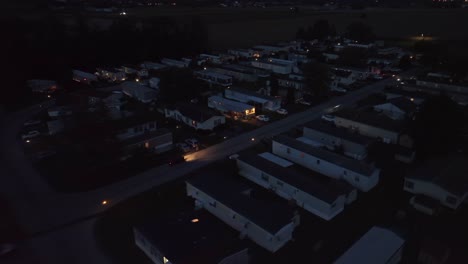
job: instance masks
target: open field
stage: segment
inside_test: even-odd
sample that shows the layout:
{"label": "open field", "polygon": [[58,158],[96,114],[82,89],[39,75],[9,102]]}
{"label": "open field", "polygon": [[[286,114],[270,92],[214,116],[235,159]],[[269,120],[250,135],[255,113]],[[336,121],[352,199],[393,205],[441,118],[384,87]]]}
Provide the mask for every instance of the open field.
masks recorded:
{"label": "open field", "polygon": [[[468,40],[468,31],[464,25],[468,25],[468,9],[381,9],[357,11],[317,11],[311,8],[305,7],[299,9],[299,13],[294,13],[287,7],[280,7],[276,8],[175,8],[137,8],[129,11],[130,15],[141,17],[164,16],[173,17],[179,19],[186,19],[192,16],[201,16],[207,24],[210,39],[210,43],[213,48],[220,49],[232,47],[245,47],[260,43],[293,39],[298,27],[312,25],[317,19],[326,19],[336,26],[338,33],[342,33],[348,24],[354,21],[360,20],[371,25],[378,37],[386,39],[411,40],[411,38],[422,33],[428,36],[433,36],[443,40]],[[361,18],[361,14],[366,14],[366,18]]]}

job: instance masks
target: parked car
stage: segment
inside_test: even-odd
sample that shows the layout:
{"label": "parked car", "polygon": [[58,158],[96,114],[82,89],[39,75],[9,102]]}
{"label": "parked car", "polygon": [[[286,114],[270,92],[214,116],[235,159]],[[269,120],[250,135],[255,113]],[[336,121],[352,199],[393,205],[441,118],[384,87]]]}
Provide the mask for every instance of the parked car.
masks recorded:
{"label": "parked car", "polygon": [[199,143],[197,139],[193,138],[188,138],[190,139],[186,139],[185,142],[187,144],[191,147],[194,148],[198,147]]}
{"label": "parked car", "polygon": [[22,138],[23,140],[32,138],[36,137],[40,135],[40,132],[35,130],[31,131],[30,131],[27,133],[22,135]]}
{"label": "parked car", "polygon": [[37,125],[41,124],[41,121],[39,120],[30,120],[26,122],[25,121],[24,126],[30,126]]}
{"label": "parked car", "polygon": [[256,116],[256,119],[264,122],[268,122],[269,121],[269,117],[265,115],[260,115]]}
{"label": "parked car", "polygon": [[35,154],[35,159],[40,160],[50,157],[56,154],[56,152],[52,150],[45,150],[47,151],[42,151]]}
{"label": "parked car", "polygon": [[287,115],[288,113],[289,112],[285,109],[281,108],[282,109],[278,109],[276,112],[279,114],[283,115]]}
{"label": "parked car", "polygon": [[302,99],[299,99],[295,102],[297,103],[309,106],[311,105],[311,103],[301,98]]}
{"label": "parked car", "polygon": [[330,122],[334,122],[335,117],[333,115],[329,115],[325,114],[326,115],[322,115],[321,118],[323,120]]}
{"label": "parked car", "polygon": [[334,87],[329,90],[341,93],[346,93],[347,91],[346,89],[339,87]]}
{"label": "parked car", "polygon": [[173,166],[180,163],[185,162],[185,158],[182,156],[179,156],[169,159],[168,164],[169,166]]}
{"label": "parked car", "polygon": [[179,149],[184,152],[188,152],[191,151],[191,146],[187,145],[189,144],[183,143],[178,143],[177,142],[176,147]]}

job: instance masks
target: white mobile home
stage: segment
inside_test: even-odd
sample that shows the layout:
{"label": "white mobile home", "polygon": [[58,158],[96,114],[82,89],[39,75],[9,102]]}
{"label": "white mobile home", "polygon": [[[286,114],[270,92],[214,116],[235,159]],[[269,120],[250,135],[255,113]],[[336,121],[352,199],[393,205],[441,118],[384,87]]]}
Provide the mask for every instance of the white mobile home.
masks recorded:
{"label": "white mobile home", "polygon": [[281,98],[278,98],[270,96],[263,95],[252,91],[236,87],[233,87],[225,90],[225,96],[226,98],[235,100],[240,102],[254,104],[259,105],[264,109],[272,111],[275,111],[281,108]]}
{"label": "white mobile home", "polygon": [[116,69],[112,68],[97,68],[97,70],[96,75],[105,80],[107,80],[113,82],[125,81],[127,79],[126,74],[124,71],[120,71]]}
{"label": "white mobile home", "polygon": [[232,77],[227,75],[222,74],[215,71],[209,70],[203,70],[199,71],[195,71],[194,73],[195,77],[201,80],[205,81],[209,83],[227,87],[232,85]]}
{"label": "white mobile home", "polygon": [[299,170],[291,166],[284,167],[284,164],[288,165],[286,161],[270,153],[263,153],[259,155],[255,154],[242,154],[237,159],[237,165],[239,170],[239,174],[264,188],[271,190],[281,197],[288,200],[293,201],[299,206],[313,214],[326,220],[330,220],[343,211],[345,205],[355,200],[357,195],[356,190],[344,182],[326,177],[326,176]]}
{"label": "white mobile home", "polygon": [[416,195],[409,201],[416,209],[430,214],[434,214],[440,204],[444,206],[455,210],[459,208],[463,202],[467,201],[468,197],[468,172],[467,159],[460,157],[449,157],[441,160],[431,160],[414,171],[409,176],[405,177],[404,190]]}
{"label": "white mobile home", "polygon": [[136,246],[155,264],[176,264],[199,263],[228,264],[249,264],[248,248],[245,242],[239,239],[238,233],[232,230],[221,221],[204,210],[179,210],[175,213],[163,214],[159,216],[145,220],[145,222],[134,226],[133,233]]}
{"label": "white mobile home", "polygon": [[251,63],[252,66],[266,70],[272,71],[272,72],[280,74],[288,74],[292,73],[294,68],[296,65],[296,63],[292,61],[278,59],[270,58],[268,59],[263,59],[253,60]]}
{"label": "white mobile home", "polygon": [[374,138],[381,139],[385,143],[397,144],[399,140],[400,132],[403,128],[403,124],[396,120],[391,119],[385,115],[374,112],[368,112],[349,109],[345,109],[334,113],[335,117],[334,122],[336,126],[353,130],[362,135]]}
{"label": "white mobile home", "polygon": [[74,81],[82,83],[90,84],[93,82],[97,82],[98,80],[95,74],[77,70],[72,70],[73,77],[72,77]]}
{"label": "white mobile home", "polygon": [[364,264],[396,264],[400,262],[402,257],[403,247],[405,242],[406,241],[390,230],[378,227],[373,227],[339,258],[333,264],[357,264],[355,263]]}
{"label": "white mobile home", "polygon": [[163,64],[147,61],[146,61],[140,64],[140,66],[141,68],[149,70],[155,70],[155,71],[164,69],[168,67],[168,66]]}
{"label": "white mobile home", "polygon": [[170,67],[185,68],[189,67],[190,63],[190,61],[184,60],[176,60],[167,58],[163,58],[161,61],[161,63],[165,65]]}
{"label": "white mobile home", "polygon": [[333,151],[342,150],[344,155],[358,160],[362,160],[366,158],[368,153],[368,148],[373,141],[373,139],[359,134],[355,132],[354,133],[347,129],[334,126],[334,125],[317,120],[304,124],[303,131],[303,136],[318,143]]}
{"label": "white mobile home", "polygon": [[122,90],[123,93],[144,103],[148,103],[156,99],[157,95],[157,91],[146,86],[140,84],[136,82],[132,82],[128,81],[121,84]]}
{"label": "white mobile home", "polygon": [[211,70],[225,75],[230,76],[236,80],[240,81],[251,82],[255,82],[262,78],[266,78],[270,77],[270,73],[268,71],[257,68],[250,66],[238,64],[225,64]]}
{"label": "white mobile home", "polygon": [[282,135],[273,138],[272,147],[273,153],[300,165],[317,172],[336,179],[343,179],[360,190],[366,192],[376,186],[379,180],[380,170],[369,164],[343,156],[333,152],[306,144],[298,140]]}
{"label": "white mobile home", "polygon": [[169,107],[164,109],[165,117],[174,119],[183,123],[197,130],[212,130],[221,125],[225,123],[225,116],[218,114],[212,110],[206,107],[197,106],[193,104],[184,104],[180,103],[175,105],[174,107]]}
{"label": "white mobile home", "polygon": [[208,98],[208,107],[215,109],[223,113],[231,114],[234,116],[243,117],[249,117],[254,116],[256,111],[254,106],[235,101],[223,98],[224,97],[218,96],[212,96]]}
{"label": "white mobile home", "polygon": [[243,184],[237,180],[232,179],[228,176],[211,172],[206,172],[202,175],[198,175],[186,181],[186,187],[187,195],[195,199],[196,206],[207,210],[225,223],[241,233],[241,238],[246,237],[250,239],[260,246],[271,252],[275,252],[292,239],[292,234],[295,228],[299,223],[299,216],[286,204],[273,201],[262,200],[258,200],[248,195],[250,187]]}

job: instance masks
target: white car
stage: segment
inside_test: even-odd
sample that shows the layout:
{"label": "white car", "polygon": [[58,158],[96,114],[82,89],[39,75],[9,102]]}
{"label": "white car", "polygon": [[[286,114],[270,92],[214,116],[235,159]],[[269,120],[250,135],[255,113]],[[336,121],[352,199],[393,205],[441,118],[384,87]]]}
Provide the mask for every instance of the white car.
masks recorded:
{"label": "white car", "polygon": [[194,148],[198,147],[199,143],[197,139],[193,138],[189,138],[191,139],[186,139],[185,142],[187,144],[191,147]]}
{"label": "white car", "polygon": [[191,150],[191,146],[187,145],[189,144],[183,143],[177,143],[176,146],[178,148],[182,151],[185,152],[189,152]]}
{"label": "white car", "polygon": [[322,114],[321,119],[329,122],[334,122],[335,118],[333,115],[329,115],[325,114],[326,115],[323,115]]}
{"label": "white car", "polygon": [[22,135],[22,138],[23,140],[32,138],[36,137],[40,135],[40,132],[35,130],[31,131],[30,131],[27,133]]}
{"label": "white car", "polygon": [[283,115],[287,115],[288,113],[289,112],[285,109],[281,108],[282,109],[278,109],[276,112],[279,114]]}
{"label": "white car", "polygon": [[269,117],[265,115],[259,115],[255,117],[257,118],[255,119],[261,120],[259,121],[267,122],[269,121]]}
{"label": "white car", "polygon": [[301,104],[309,106],[312,104],[309,102],[304,100],[304,99],[300,99],[295,102]]}
{"label": "white car", "polygon": [[334,87],[329,90],[342,93],[346,93],[347,91],[346,89],[339,87]]}
{"label": "white car", "polygon": [[25,121],[24,126],[31,126],[41,124],[41,121],[39,120],[30,120],[26,122]]}

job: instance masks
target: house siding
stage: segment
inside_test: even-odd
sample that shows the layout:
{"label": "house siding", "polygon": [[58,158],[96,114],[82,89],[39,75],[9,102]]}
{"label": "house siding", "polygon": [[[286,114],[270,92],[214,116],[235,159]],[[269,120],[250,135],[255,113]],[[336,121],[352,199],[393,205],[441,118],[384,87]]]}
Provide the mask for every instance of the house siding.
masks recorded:
{"label": "house siding", "polygon": [[336,126],[351,129],[356,131],[360,134],[366,136],[374,138],[382,139],[386,143],[398,144],[399,133],[379,128],[351,120],[345,119],[335,115],[335,120],[334,122]]}
{"label": "house siding", "polygon": [[[463,198],[453,194],[447,191],[435,184],[431,182],[422,181],[417,179],[405,178],[404,189],[406,191],[415,194],[422,194],[430,197],[439,201],[443,205],[450,208],[455,209],[461,204]],[[456,199],[456,202],[453,204],[447,202],[447,197],[452,197]],[[412,182],[413,186],[411,189],[409,186]]]}
{"label": "house siding", "polygon": [[[241,232],[241,237],[246,236],[262,247],[272,252],[275,252],[287,243],[292,237],[292,233],[295,227],[292,222],[288,224],[276,234],[272,234],[257,225],[238,213],[197,188],[187,183],[186,186],[187,195],[195,199],[196,199],[196,204],[202,207],[217,217],[228,225],[240,232]],[[275,239],[278,235],[281,239]]]}
{"label": "house siding", "polygon": [[[297,205],[305,209],[311,213],[320,217],[326,220],[330,220],[344,210],[344,205],[346,201],[345,195],[337,197],[337,200],[330,204],[319,199],[310,194],[299,189],[300,187],[292,186],[278,179],[273,176],[239,160],[237,160],[237,165],[239,169],[239,174],[264,188],[274,191],[279,196],[287,200],[294,200]],[[267,180],[263,179],[267,177]]]}
{"label": "house siding", "polygon": [[379,180],[380,169],[374,169],[372,175],[366,176],[342,167],[330,162],[313,156],[277,142],[273,141],[272,145],[273,153],[277,155],[314,171],[335,179],[343,179],[360,190],[366,192],[376,186]]}
{"label": "house siding", "polygon": [[318,141],[324,144],[327,148],[331,150],[335,150],[341,146],[344,154],[348,156],[358,160],[362,160],[366,158],[368,153],[366,145],[361,145],[357,143],[349,141],[345,139],[324,133],[304,126],[303,133],[304,137]]}

